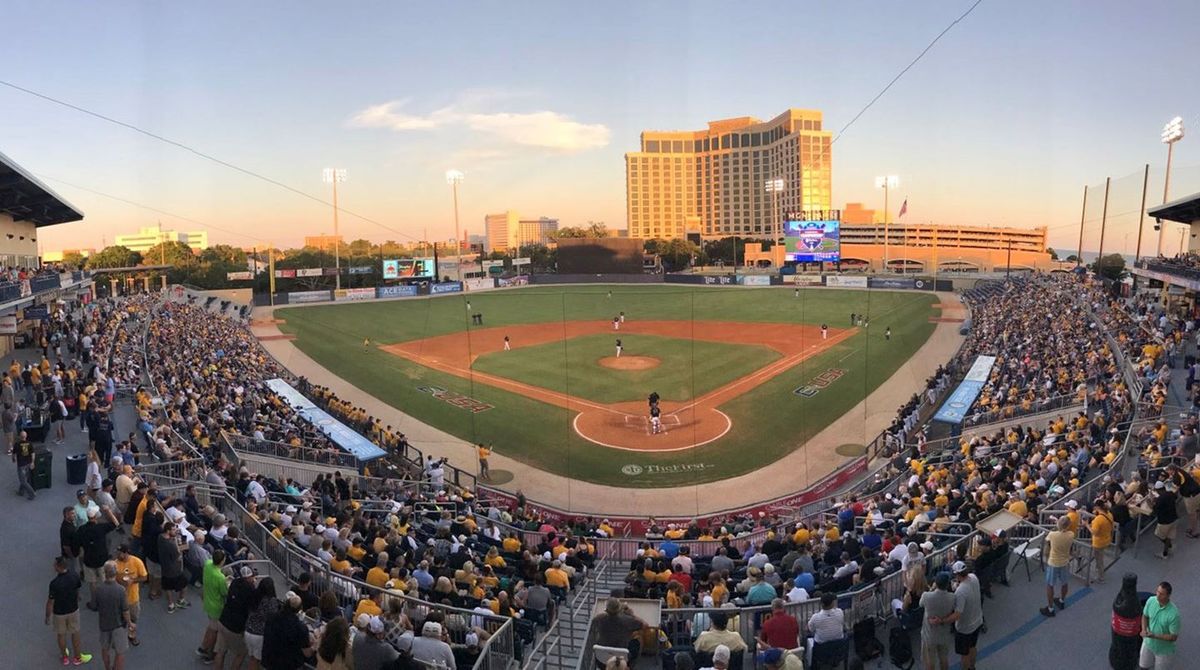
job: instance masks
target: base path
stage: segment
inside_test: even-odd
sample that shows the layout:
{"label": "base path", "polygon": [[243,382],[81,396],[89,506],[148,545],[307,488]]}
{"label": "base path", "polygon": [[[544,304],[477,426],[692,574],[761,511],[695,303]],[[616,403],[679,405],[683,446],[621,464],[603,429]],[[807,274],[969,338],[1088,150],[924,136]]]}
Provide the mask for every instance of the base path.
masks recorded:
{"label": "base path", "polygon": [[[709,514],[754,504],[803,490],[851,459],[837,453],[836,447],[850,442],[865,443],[891,424],[897,408],[924,387],[924,381],[956,353],[963,340],[957,324],[938,323],[929,339],[907,362],[865,399],[796,450],[759,470],[719,481],[681,487],[632,488],[591,483],[544,471],[496,451],[489,460],[493,469],[500,468],[514,473],[513,481],[500,487],[512,492],[521,490],[535,502],[582,514],[645,516],[680,516]],[[295,374],[321,383],[345,400],[366,409],[368,413],[404,432],[412,443],[426,453],[448,457],[453,464],[472,472],[477,470],[477,457],[474,444],[430,426],[342,379],[297,348],[291,340],[273,340],[261,342],[268,352]],[[967,312],[955,293],[939,292],[943,317],[964,318]],[[252,327],[258,337],[281,334],[275,324]],[[273,307],[255,307],[254,318],[271,318]]]}
{"label": "base path", "polygon": [[[629,321],[616,330],[610,321],[575,321],[558,324],[537,324],[477,329],[385,346],[380,348],[421,365],[577,412],[572,425],[578,435],[600,446],[631,451],[680,451],[707,444],[723,437],[732,429],[732,421],[717,408],[855,334],[856,329],[831,329],[823,339],[820,328],[810,325],[705,321]],[[605,404],[487,373],[470,369],[477,356],[503,350],[506,336],[512,349],[561,341],[580,336],[609,333],[615,336],[638,334],[717,342],[768,346],[783,356],[761,368],[688,402],[661,401],[661,431],[652,432],[647,403],[639,401]],[[614,356],[603,359],[612,368],[627,359],[658,363],[654,358]]]}

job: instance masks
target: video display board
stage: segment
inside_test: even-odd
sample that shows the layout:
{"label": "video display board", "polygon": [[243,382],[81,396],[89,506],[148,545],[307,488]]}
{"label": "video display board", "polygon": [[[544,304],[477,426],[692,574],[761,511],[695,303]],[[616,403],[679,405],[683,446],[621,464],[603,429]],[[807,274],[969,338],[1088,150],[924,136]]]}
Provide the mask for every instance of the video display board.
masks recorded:
{"label": "video display board", "polygon": [[433,258],[422,258],[410,259],[388,259],[383,261],[383,279],[432,278],[434,274]]}
{"label": "video display board", "polygon": [[784,223],[785,260],[797,262],[837,262],[840,258],[840,220],[821,220],[815,221],[789,220]]}

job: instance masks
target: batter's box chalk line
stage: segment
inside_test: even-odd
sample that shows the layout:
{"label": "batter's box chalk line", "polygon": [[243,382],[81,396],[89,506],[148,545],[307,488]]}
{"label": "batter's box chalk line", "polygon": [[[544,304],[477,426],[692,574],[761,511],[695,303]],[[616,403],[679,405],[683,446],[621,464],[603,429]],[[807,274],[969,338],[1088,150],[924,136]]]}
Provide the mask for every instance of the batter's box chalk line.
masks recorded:
{"label": "batter's box chalk line", "polygon": [[[648,428],[650,425],[650,421],[649,417],[644,416],[624,415],[624,421],[625,425],[634,429]],[[677,426],[681,425],[681,419],[674,414],[660,416],[660,423],[663,427],[672,425]]]}

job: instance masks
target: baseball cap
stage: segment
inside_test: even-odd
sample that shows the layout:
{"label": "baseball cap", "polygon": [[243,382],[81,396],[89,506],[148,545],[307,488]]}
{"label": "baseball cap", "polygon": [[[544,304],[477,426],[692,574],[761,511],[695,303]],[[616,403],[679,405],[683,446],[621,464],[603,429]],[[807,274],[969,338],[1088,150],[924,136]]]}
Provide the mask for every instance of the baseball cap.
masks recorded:
{"label": "baseball cap", "polygon": [[422,628],[422,636],[429,637],[440,637],[441,633],[441,626],[438,622],[426,621]]}
{"label": "baseball cap", "polygon": [[241,577],[246,578],[250,578],[254,576],[254,570],[249,566],[241,566],[240,573]]}
{"label": "baseball cap", "polygon": [[757,660],[759,663],[772,664],[776,664],[780,663],[783,657],[783,650],[777,648],[773,648],[762,652],[757,655]]}
{"label": "baseball cap", "polygon": [[1066,506],[1071,509],[1075,509],[1079,506],[1077,501],[1072,499],[1066,502]]}
{"label": "baseball cap", "polygon": [[731,652],[729,647],[723,644],[721,644],[714,649],[713,656],[713,662],[722,662],[729,663]]}
{"label": "baseball cap", "polygon": [[76,497],[83,497],[87,495],[85,490],[84,489],[80,489],[76,491]]}
{"label": "baseball cap", "polygon": [[952,566],[952,572],[956,574],[962,574],[967,572],[967,567],[965,563],[961,561],[956,561]]}
{"label": "baseball cap", "polygon": [[[385,627],[383,622],[378,616],[371,616],[369,622],[368,627],[370,632],[377,635],[383,633]],[[439,635],[440,633],[440,625],[439,627]]]}
{"label": "baseball cap", "polygon": [[370,623],[371,617],[370,615],[363,613],[357,616],[354,621],[355,626],[360,629],[367,629]]}

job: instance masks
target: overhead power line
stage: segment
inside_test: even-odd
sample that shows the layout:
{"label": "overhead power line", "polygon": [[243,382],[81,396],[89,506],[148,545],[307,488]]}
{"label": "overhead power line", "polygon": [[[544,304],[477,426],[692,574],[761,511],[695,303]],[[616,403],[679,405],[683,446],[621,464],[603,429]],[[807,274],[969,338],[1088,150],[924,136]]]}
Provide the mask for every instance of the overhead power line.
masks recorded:
{"label": "overhead power line", "polygon": [[[181,142],[144,129],[135,125],[51,96],[19,85],[0,78],[0,84],[12,89],[95,118],[127,129],[155,140],[172,146],[219,165],[267,183],[328,207],[334,208],[332,203],[280,181],[222,159]],[[376,220],[340,206],[337,206],[338,211],[415,241],[417,238]]]}

